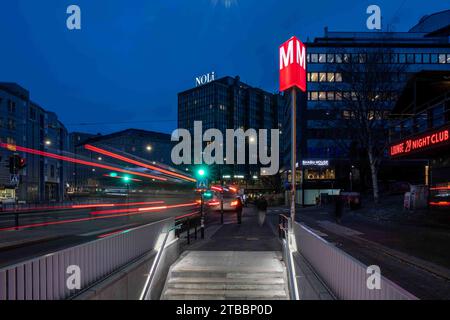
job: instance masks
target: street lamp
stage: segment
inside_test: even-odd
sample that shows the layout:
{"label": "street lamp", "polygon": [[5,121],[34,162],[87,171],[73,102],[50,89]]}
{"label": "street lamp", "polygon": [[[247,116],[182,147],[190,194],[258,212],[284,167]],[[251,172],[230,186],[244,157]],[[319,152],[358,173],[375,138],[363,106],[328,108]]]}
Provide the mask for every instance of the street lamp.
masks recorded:
{"label": "street lamp", "polygon": [[151,145],[147,145],[146,148],[147,151],[152,151],[152,146]]}
{"label": "street lamp", "polygon": [[52,144],[51,140],[47,139],[46,139],[44,143],[46,144],[44,145],[50,146]]}

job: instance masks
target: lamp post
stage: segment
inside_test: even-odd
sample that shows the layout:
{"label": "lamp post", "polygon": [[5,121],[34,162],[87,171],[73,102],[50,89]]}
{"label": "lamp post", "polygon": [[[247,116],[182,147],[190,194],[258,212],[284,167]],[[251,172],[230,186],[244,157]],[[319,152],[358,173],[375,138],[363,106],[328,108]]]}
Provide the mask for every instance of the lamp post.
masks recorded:
{"label": "lamp post", "polygon": [[130,182],[131,178],[128,176],[124,176],[123,179],[124,183],[125,182],[127,189],[127,211],[129,211],[129,194]]}

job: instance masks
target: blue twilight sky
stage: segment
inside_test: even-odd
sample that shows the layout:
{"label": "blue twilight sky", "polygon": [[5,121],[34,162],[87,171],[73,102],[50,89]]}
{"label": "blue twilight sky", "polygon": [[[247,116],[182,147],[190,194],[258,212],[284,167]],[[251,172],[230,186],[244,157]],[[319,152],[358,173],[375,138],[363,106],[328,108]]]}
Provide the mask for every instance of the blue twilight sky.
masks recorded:
{"label": "blue twilight sky", "polygon": [[[175,130],[177,115],[177,93],[194,85],[194,77],[214,70],[218,76],[240,75],[243,82],[274,92],[277,88],[277,47],[293,34],[306,41],[322,34],[326,25],[330,30],[349,31],[365,31],[367,5],[378,4],[382,10],[384,28],[389,22],[395,31],[407,31],[424,15],[450,8],[448,0],[323,0],[313,1],[291,0],[69,0],[2,0],[0,6],[0,81],[16,82],[29,90],[32,99],[43,107],[56,113],[70,131],[76,130],[94,133],[106,133],[130,127],[167,132]],[[82,31],[69,31],[66,27],[66,8],[72,4],[80,5],[82,14]]]}

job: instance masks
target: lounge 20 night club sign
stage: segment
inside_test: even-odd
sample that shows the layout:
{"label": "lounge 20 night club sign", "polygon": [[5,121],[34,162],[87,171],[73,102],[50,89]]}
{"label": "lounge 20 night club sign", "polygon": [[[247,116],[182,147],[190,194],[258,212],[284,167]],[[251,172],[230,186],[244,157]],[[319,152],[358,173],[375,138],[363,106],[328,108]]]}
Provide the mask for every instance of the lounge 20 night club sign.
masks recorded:
{"label": "lounge 20 night club sign", "polygon": [[427,150],[428,149],[445,145],[450,142],[450,128],[446,128],[440,130],[423,135],[418,137],[411,138],[394,144],[390,146],[390,153],[391,157],[401,156]]}

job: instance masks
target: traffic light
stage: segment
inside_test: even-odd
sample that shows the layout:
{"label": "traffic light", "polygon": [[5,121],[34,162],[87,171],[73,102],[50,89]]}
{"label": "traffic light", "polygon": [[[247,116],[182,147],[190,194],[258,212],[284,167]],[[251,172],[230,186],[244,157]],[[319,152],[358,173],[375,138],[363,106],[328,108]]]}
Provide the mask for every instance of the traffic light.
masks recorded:
{"label": "traffic light", "polygon": [[111,176],[109,177],[116,177],[119,175],[115,172],[111,172],[109,175]]}
{"label": "traffic light", "polygon": [[9,173],[12,174],[18,174],[20,170],[21,170],[27,166],[27,163],[25,158],[23,158],[17,154],[16,154],[9,156]]}
{"label": "traffic light", "polygon": [[209,191],[205,191],[203,194],[204,199],[211,199],[213,198],[213,194],[212,192],[208,190]]}
{"label": "traffic light", "polygon": [[208,170],[204,167],[200,167],[195,170],[195,171],[197,178],[201,179],[202,178],[206,178],[208,175]]}
{"label": "traffic light", "polygon": [[124,182],[128,182],[132,179],[128,176],[123,176],[122,178]]}

